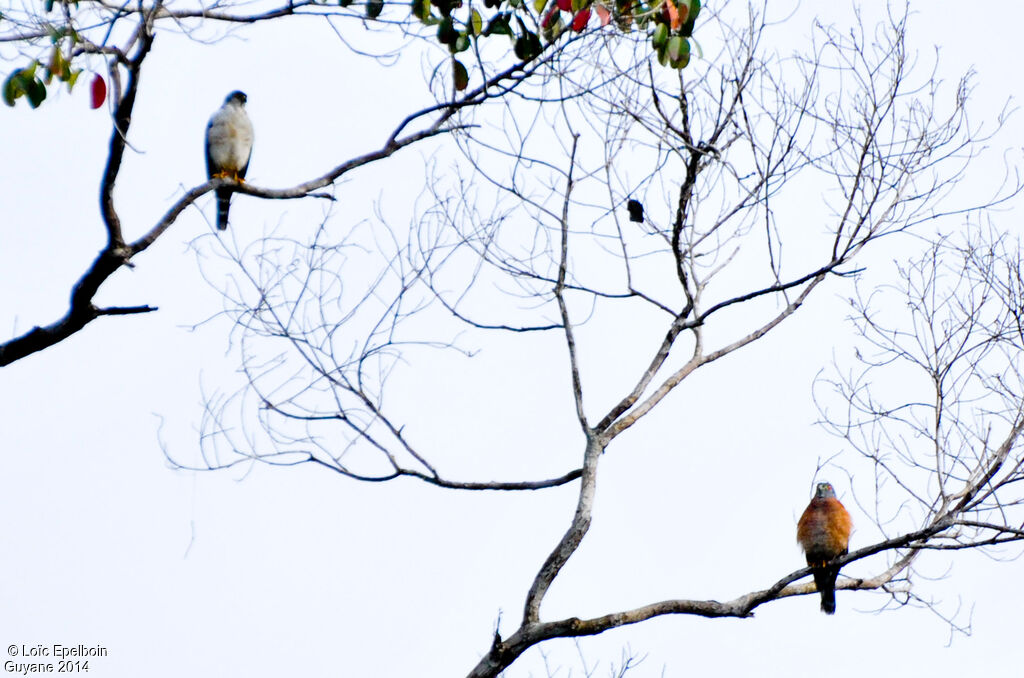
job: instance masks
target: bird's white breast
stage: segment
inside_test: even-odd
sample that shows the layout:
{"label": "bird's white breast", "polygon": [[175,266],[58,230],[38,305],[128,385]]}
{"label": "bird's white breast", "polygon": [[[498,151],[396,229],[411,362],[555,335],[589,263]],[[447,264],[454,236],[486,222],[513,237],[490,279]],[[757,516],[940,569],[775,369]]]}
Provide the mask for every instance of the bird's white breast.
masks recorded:
{"label": "bird's white breast", "polygon": [[243,108],[235,104],[227,104],[215,112],[210,120],[207,136],[209,145],[209,152],[214,165],[221,171],[238,171],[248,163],[252,148],[254,135],[251,123]]}

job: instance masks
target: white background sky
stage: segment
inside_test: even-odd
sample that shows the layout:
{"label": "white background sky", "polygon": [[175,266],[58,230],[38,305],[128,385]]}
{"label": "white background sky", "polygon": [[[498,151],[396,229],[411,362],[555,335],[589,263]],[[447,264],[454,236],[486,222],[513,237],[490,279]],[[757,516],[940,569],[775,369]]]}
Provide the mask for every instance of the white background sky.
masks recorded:
{"label": "white background sky", "polygon": [[[577,486],[518,495],[449,492],[406,481],[366,486],[311,467],[192,474],[168,469],[158,438],[184,460],[194,459],[202,390],[221,388],[235,366],[223,319],[191,329],[220,310],[221,299],[202,279],[189,242],[209,252],[210,224],[191,208],[157,244],[102,288],[102,303],[159,305],[158,313],[97,321],[70,340],[0,370],[0,644],[102,644],[111,654],[89,665],[92,676],[463,676],[487,648],[499,612],[510,633],[531,579],[571,517]],[[669,598],[730,598],[768,585],[804,563],[794,538],[796,520],[808,499],[816,461],[843,449],[815,426],[810,382],[831,361],[833,346],[816,332],[846,312],[835,293],[827,290],[780,331],[701,373],[646,422],[614,443],[603,461],[593,528],[545,600],[544,617],[589,616]],[[417,55],[388,70],[344,51],[330,31],[297,23],[289,30],[246,29],[213,47],[162,33],[145,68],[126,164],[117,192],[129,235],[139,235],[186,188],[204,181],[202,134],[209,115],[233,88],[248,92],[257,141],[249,178],[259,186],[289,186],[380,144],[404,113],[429,99]],[[821,615],[816,597],[793,598],[763,606],[750,621],[666,617],[581,642],[589,663],[615,661],[624,646],[648,658],[631,676],[1020,675],[1021,565],[962,552],[945,580],[919,584],[949,611],[973,606],[973,636],[949,639],[944,622],[922,609],[873,614],[883,597],[839,592],[836,616]],[[89,111],[85,87],[32,111],[24,104],[0,111],[0,316],[4,339],[63,314],[69,290],[104,241],[96,197],[111,124],[104,111]],[[422,368],[407,397],[425,403],[414,431],[442,451],[442,466],[461,479],[526,479],[560,474],[577,465],[582,446],[573,420],[561,342],[556,335],[494,342],[467,363],[446,357]],[[938,45],[945,79],[975,68],[974,121],[995,118],[1007,98],[1024,94],[1015,52],[1019,3],[995,2],[973,7],[944,1],[916,5],[910,40],[925,61]],[[430,144],[357,172],[338,192],[340,209],[369,217],[373,199],[418,190]],[[236,196],[227,237],[247,242],[282,221],[321,213],[319,203],[271,203]],[[1020,148],[1021,120],[1015,116],[970,181],[1001,181],[1002,147]],[[805,44],[816,7],[804,7],[772,35],[795,50]],[[547,646],[559,676],[583,675],[574,648],[565,641]],[[452,376],[462,370],[495,375],[496,393],[468,391]],[[536,650],[512,667],[509,676],[545,675]],[[459,413],[457,426],[432,426],[428,414],[438,404]],[[585,348],[615,330],[598,326],[582,331]],[[925,561],[925,573],[946,575],[946,560]],[[997,223],[1016,230],[1020,214],[1007,209]],[[837,472],[830,478],[845,499],[849,482]],[[847,501],[856,522],[869,520]],[[199,203],[212,220],[212,200]]]}

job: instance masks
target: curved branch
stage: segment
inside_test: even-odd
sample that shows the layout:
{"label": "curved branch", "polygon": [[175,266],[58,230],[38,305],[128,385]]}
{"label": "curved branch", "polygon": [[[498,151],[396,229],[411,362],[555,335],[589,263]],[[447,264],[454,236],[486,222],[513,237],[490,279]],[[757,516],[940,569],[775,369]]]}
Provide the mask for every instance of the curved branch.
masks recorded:
{"label": "curved branch", "polygon": [[[388,157],[397,151],[415,142],[450,131],[452,128],[423,130],[393,142],[379,149],[343,163],[321,177],[287,189],[266,189],[238,183],[228,179],[214,179],[187,191],[163,216],[150,231],[131,244],[125,244],[121,239],[120,223],[110,199],[109,215],[105,216],[110,242],[76,284],[73,291],[69,310],[63,318],[46,327],[35,327],[21,336],[0,344],[0,367],[56,344],[84,328],[90,322],[101,315],[112,315],[101,312],[92,305],[92,300],[101,285],[122,266],[128,265],[133,257],[149,248],[177,219],[184,210],[205,194],[223,186],[230,186],[239,192],[267,199],[292,199],[304,197],[332,183],[342,175],[356,168]],[[118,156],[116,164],[113,160],[108,164],[109,188],[105,177],[105,196],[110,197],[120,160]],[[115,130],[112,142],[113,148],[119,136]],[[121,142],[119,153],[123,151],[125,142]]]}
{"label": "curved branch", "polygon": [[[710,353],[701,355],[699,345],[692,358],[678,370],[667,378],[652,395],[625,416],[617,420],[607,428],[606,433],[610,440],[631,426],[652,409],[685,378],[700,366],[714,361],[759,339],[781,323],[799,308],[810,294],[826,277],[828,271],[816,273],[799,295],[778,314],[765,324],[730,344]],[[648,383],[655,376],[653,372],[645,376]],[[768,292],[762,291],[753,294],[757,295]],[[670,346],[666,345],[665,357]]]}
{"label": "curved branch", "polygon": [[162,446],[165,457],[175,469],[187,471],[206,471],[214,469],[225,470],[241,464],[257,461],[274,466],[295,466],[307,463],[315,464],[346,477],[363,482],[380,483],[404,477],[415,479],[440,488],[474,491],[521,491],[547,489],[563,486],[581,478],[582,469],[575,469],[555,478],[532,481],[457,481],[409,469],[401,468],[389,474],[378,476],[372,476],[354,473],[324,460],[309,452],[276,452],[269,455],[245,456],[220,465],[203,467],[183,464],[172,457],[166,447]]}
{"label": "curved branch", "polygon": [[[450,480],[436,475],[427,474],[419,471],[404,469],[386,476],[376,477],[358,476],[360,481],[379,482],[404,477],[413,478],[441,488],[474,491],[518,491],[547,489],[561,486],[572,482],[582,477],[582,469],[575,469],[559,477],[536,481],[501,481],[479,482]],[[315,459],[309,459],[348,477],[358,477],[354,475],[328,463]]]}
{"label": "curved branch", "polygon": [[[656,602],[632,609],[587,619],[573,617],[550,622],[541,622],[536,619],[525,620],[517,631],[506,640],[496,636],[489,651],[469,674],[469,678],[494,678],[533,645],[555,638],[591,636],[622,626],[634,624],[664,615],[688,615],[709,618],[748,618],[753,616],[753,610],[769,602],[789,597],[817,593],[812,581],[797,586],[792,583],[812,575],[812,568],[806,566],[783,577],[769,588],[745,594],[728,601],[677,599]],[[837,590],[890,590],[889,585],[897,574],[908,567],[918,551],[929,547],[928,540],[955,526],[955,522],[949,519],[941,519],[922,529],[865,547],[833,561],[837,567],[884,551],[911,548],[912,552],[875,577],[847,579],[837,583]],[[1024,541],[1024,531],[1002,530],[1008,536],[1000,541]]]}
{"label": "curved branch", "polygon": [[[107,249],[112,251],[122,248],[124,242],[119,217],[115,208],[113,194],[115,183],[120,170],[134,106],[138,91],[140,74],[142,63],[150,51],[155,37],[152,27],[152,13],[143,14],[137,31],[140,41],[136,55],[127,62],[128,76],[127,87],[114,112],[114,128],[111,134],[110,149],[100,188],[100,200],[102,217],[108,233]],[[118,67],[115,63],[110,65],[112,71]]]}
{"label": "curved branch", "polygon": [[568,530],[545,561],[535,578],[527,595],[522,623],[525,628],[539,621],[540,606],[547,591],[562,568],[579,546],[588,530],[592,519],[593,503],[596,491],[597,468],[603,449],[603,441],[596,437],[590,436],[587,443],[581,477],[582,478],[576,510]]}

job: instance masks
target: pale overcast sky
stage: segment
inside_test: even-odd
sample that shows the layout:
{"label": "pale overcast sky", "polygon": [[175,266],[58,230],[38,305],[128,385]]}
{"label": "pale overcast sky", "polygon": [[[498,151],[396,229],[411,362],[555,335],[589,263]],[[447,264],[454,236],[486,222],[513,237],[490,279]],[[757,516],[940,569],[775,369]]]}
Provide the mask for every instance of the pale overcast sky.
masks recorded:
{"label": "pale overcast sky", "polygon": [[[160,444],[182,462],[196,462],[203,393],[232,392],[238,358],[216,288],[233,273],[216,255],[210,197],[187,211],[158,243],[103,287],[100,302],[159,306],[159,313],[99,320],[66,341],[0,371],[0,645],[103,645],[110,654],[93,662],[88,675],[106,678],[137,676],[464,676],[488,648],[497,620],[510,633],[534,573],[569,523],[577,486],[520,494],[452,492],[409,481],[364,485],[316,467],[244,467],[204,474],[171,470]],[[615,442],[604,459],[593,527],[544,602],[544,618],[596,615],[669,598],[728,599],[768,585],[804,564],[795,539],[795,522],[809,498],[817,460],[843,451],[843,443],[813,425],[812,380],[833,358],[833,345],[818,330],[838,324],[846,312],[839,289],[820,294],[786,327],[701,374],[644,424]],[[247,92],[257,143],[248,178],[259,186],[289,186],[380,145],[404,113],[431,102],[416,49],[390,69],[346,51],[326,25],[313,22],[242,30],[214,46],[162,32],[147,63],[118,194],[129,234],[141,234],[183,191],[205,180],[202,139],[207,118],[234,88]],[[795,597],[765,605],[749,620],[663,617],[579,643],[588,665],[607,675],[625,647],[645,659],[630,676],[1019,676],[1020,561],[1002,562],[964,551],[952,561],[936,556],[921,568],[942,581],[920,581],[946,612],[973,622],[973,636],[952,638],[943,620],[921,608],[874,614],[884,596],[840,591],[836,616],[821,615],[816,597]],[[71,287],[104,241],[96,197],[108,140],[110,116],[88,108],[85,88],[31,110],[23,103],[0,110],[0,315],[4,339],[61,316]],[[478,343],[475,357],[439,356],[403,378],[410,433],[437,446],[443,466],[461,480],[520,479],[558,475],[576,466],[583,447],[571,408],[562,336],[555,333]],[[991,120],[1024,89],[1016,55],[1019,3],[968,5],[944,0],[914,5],[910,42],[926,65],[938,46],[941,77],[953,82],[967,69],[977,70],[972,120]],[[352,175],[338,190],[336,211],[373,225],[375,200],[403,227],[438,141],[426,143]],[[323,215],[323,201],[271,202],[236,195],[226,238],[244,247],[272,228]],[[1020,150],[1022,122],[1016,114],[968,179],[971,185],[1002,180],[1003,148]],[[784,54],[806,44],[819,3],[807,3],[770,34]],[[571,640],[544,645],[554,676],[585,675]],[[582,334],[585,350],[622,340],[623,328],[598,317]],[[534,649],[508,671],[508,676],[545,676],[544,658]],[[854,506],[844,474],[834,469],[831,479],[852,513],[866,540],[868,518]],[[460,375],[493,375],[494,391],[467,390]],[[1007,230],[1019,229],[1020,208],[1012,204],[995,218]],[[429,415],[439,408],[458,415],[441,423]],[[846,5],[822,21],[849,21]],[[351,21],[343,27],[361,41],[361,28]]]}

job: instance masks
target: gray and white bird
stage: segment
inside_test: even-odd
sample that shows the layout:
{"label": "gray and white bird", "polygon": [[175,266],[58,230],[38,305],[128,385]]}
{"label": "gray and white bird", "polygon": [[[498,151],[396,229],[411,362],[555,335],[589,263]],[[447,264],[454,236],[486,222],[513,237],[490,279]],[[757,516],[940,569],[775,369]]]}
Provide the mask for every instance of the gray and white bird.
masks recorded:
{"label": "gray and white bird", "polygon": [[[207,126],[205,151],[209,178],[231,178],[240,182],[244,182],[252,151],[254,138],[253,127],[244,107],[247,100],[246,94],[240,91],[233,91],[227,97],[223,106],[212,115]],[[217,228],[223,230],[227,228],[230,199],[232,192],[230,188],[218,188],[215,192],[217,204]]]}

